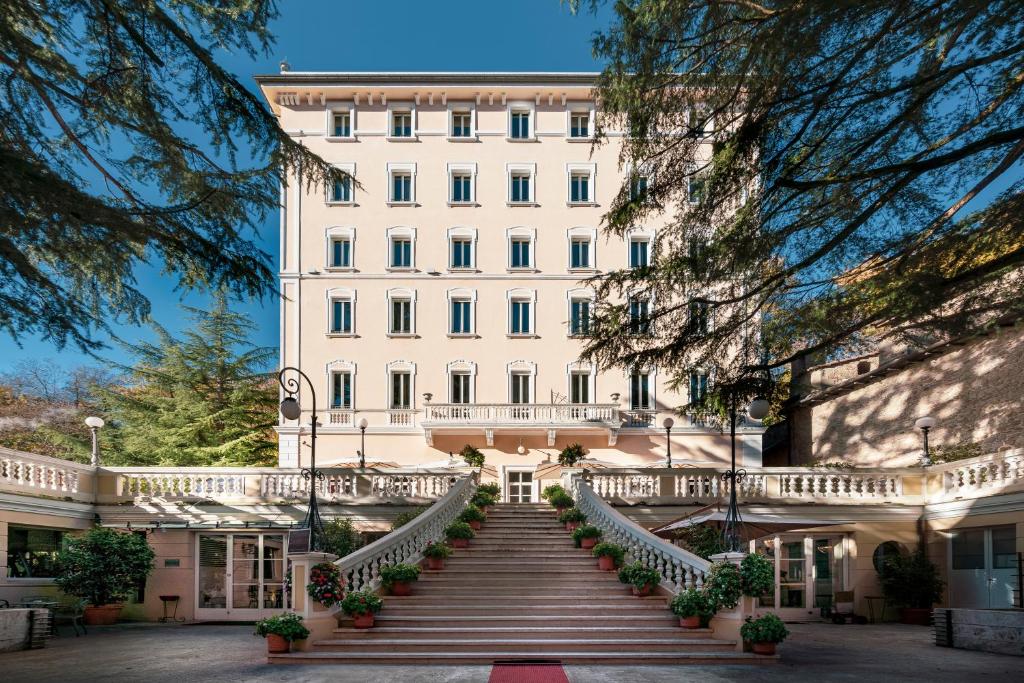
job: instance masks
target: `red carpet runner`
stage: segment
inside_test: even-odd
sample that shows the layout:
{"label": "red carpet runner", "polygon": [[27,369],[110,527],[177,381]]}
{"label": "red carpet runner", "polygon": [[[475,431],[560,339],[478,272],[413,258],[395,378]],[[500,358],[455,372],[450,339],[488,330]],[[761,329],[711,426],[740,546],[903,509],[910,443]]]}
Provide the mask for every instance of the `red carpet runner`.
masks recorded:
{"label": "red carpet runner", "polygon": [[494,664],[488,683],[569,683],[566,674],[560,664]]}

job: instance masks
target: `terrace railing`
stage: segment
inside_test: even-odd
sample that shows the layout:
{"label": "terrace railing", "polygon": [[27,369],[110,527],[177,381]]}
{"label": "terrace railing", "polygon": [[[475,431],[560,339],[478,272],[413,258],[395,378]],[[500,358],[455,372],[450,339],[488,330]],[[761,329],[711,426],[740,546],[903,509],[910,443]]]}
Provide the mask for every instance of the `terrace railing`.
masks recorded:
{"label": "terrace railing", "polygon": [[0,447],[0,488],[29,495],[71,499],[91,502],[95,485],[94,474],[94,467],[70,461]]}

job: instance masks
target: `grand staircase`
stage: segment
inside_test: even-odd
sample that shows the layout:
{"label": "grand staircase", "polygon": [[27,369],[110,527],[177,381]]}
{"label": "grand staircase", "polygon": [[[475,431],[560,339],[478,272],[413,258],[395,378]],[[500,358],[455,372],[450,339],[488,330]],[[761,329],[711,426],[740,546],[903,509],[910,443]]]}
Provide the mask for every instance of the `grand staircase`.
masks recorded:
{"label": "grand staircase", "polygon": [[577,549],[549,506],[530,504],[500,504],[490,510],[488,518],[467,549],[456,549],[443,571],[424,570],[410,597],[385,596],[385,606],[372,629],[356,630],[348,620],[335,631],[335,638],[317,641],[311,651],[270,656],[271,661],[286,663],[490,663],[498,661],[556,661],[567,663],[671,664],[675,663],[754,662],[771,660],[737,652],[734,642],[714,639],[710,630],[682,630],[663,597],[635,598],[613,572],[599,571],[589,551]]}

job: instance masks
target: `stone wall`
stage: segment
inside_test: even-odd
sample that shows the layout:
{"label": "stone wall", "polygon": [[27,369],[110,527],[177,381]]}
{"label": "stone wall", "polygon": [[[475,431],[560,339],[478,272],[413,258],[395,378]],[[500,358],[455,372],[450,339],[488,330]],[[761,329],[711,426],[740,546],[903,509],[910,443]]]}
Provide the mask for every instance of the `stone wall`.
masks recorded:
{"label": "stone wall", "polygon": [[992,452],[1005,447],[1024,447],[1024,327],[1000,328],[991,334],[881,377],[815,406],[798,406],[792,417],[792,464],[797,465],[827,459],[848,461],[861,466],[906,466],[916,464],[921,456],[921,433],[912,426],[917,418],[928,414],[938,421],[930,436],[930,445],[952,445],[963,441],[979,443],[983,452]]}
{"label": "stone wall", "polygon": [[34,609],[13,608],[0,610],[0,653],[40,647],[44,646],[49,627],[49,612],[44,609]]}
{"label": "stone wall", "polygon": [[1024,611],[946,608],[934,610],[934,626],[937,644],[964,649],[978,650],[1013,655],[1024,656]]}

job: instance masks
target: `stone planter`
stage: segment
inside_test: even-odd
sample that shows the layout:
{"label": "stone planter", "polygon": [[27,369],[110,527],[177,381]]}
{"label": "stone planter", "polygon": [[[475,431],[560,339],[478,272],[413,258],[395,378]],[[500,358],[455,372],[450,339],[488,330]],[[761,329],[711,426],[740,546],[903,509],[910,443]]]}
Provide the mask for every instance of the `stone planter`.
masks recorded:
{"label": "stone planter", "polygon": [[754,653],[760,655],[772,656],[776,654],[776,648],[777,644],[772,642],[755,642],[751,644],[751,648]]}
{"label": "stone planter", "polygon": [[598,565],[599,569],[606,571],[611,571],[615,570],[615,561],[613,557],[607,555],[603,555],[598,558]]}
{"label": "stone planter", "polygon": [[390,589],[391,594],[395,596],[410,596],[412,593],[412,587],[410,582],[396,581],[391,584]]}
{"label": "stone planter", "polygon": [[366,629],[374,627],[374,621],[375,615],[372,613],[367,613],[365,614],[357,615],[353,616],[353,624],[356,629]]}
{"label": "stone planter", "polygon": [[580,540],[581,548],[586,549],[591,549],[597,544],[598,538],[584,538]]}
{"label": "stone planter", "polygon": [[267,650],[269,654],[284,653],[290,652],[290,643],[282,636],[275,634],[268,634],[266,637]]}
{"label": "stone planter", "polygon": [[694,616],[679,617],[679,623],[682,628],[691,629],[696,629],[700,628],[700,615],[692,615]]}
{"label": "stone planter", "polygon": [[100,626],[101,625],[112,625],[116,623],[123,606],[120,604],[109,604],[100,606],[87,606],[84,610],[83,620],[86,625]]}

